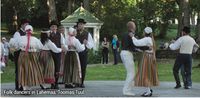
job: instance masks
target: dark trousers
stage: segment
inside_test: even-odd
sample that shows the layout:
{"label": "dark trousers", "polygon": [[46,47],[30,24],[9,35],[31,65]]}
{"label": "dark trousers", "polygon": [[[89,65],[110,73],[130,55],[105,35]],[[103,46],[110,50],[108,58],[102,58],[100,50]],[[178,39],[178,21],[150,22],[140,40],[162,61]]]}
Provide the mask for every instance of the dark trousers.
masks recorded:
{"label": "dark trousers", "polygon": [[117,49],[113,49],[114,62],[114,64],[118,64],[118,57],[119,57]]}
{"label": "dark trousers", "polygon": [[18,76],[18,60],[20,52],[20,49],[19,51],[15,51],[14,53],[14,57],[15,69],[15,89],[18,90],[19,90]]}
{"label": "dark trousers", "polygon": [[[181,69],[181,74],[183,82],[183,83],[186,83],[185,74],[184,66],[182,64]],[[183,85],[186,86],[185,84]]]}
{"label": "dark trousers", "polygon": [[173,69],[174,78],[175,78],[177,86],[178,85],[182,85],[180,84],[179,71],[182,66],[184,67],[184,73],[183,73],[185,77],[184,85],[187,86],[192,86],[191,74],[192,66],[192,55],[190,54],[178,54],[178,57],[177,55],[176,59]]}
{"label": "dark trousers", "polygon": [[108,49],[103,49],[102,53],[103,59],[103,64],[106,63],[107,65],[108,61]]}
{"label": "dark trousers", "polygon": [[87,58],[88,52],[89,51],[85,50],[84,51],[79,53],[79,55],[81,66],[82,79],[81,83],[84,84],[85,77],[87,64]]}
{"label": "dark trousers", "polygon": [[59,75],[61,62],[61,53],[53,53],[52,51],[52,56],[54,61],[55,69],[55,75],[54,73],[55,79],[55,84],[58,84]]}

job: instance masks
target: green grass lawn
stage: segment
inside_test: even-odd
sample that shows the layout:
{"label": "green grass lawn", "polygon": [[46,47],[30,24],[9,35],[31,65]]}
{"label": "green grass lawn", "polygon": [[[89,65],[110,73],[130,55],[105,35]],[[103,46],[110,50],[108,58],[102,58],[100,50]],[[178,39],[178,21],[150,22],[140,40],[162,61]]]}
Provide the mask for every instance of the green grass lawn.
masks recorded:
{"label": "green grass lawn", "polygon": [[[88,66],[87,71],[86,80],[125,80],[126,75],[126,71],[125,70],[124,65],[121,64],[117,65],[107,65],[97,64],[94,66]],[[158,68],[159,80],[162,81],[174,81],[173,75],[172,73],[172,69],[174,61],[174,59],[162,59],[157,61],[158,63]],[[1,74],[1,82],[4,83],[14,82],[14,76],[15,78],[14,70],[14,66],[13,62],[9,62],[9,66],[6,67],[4,72],[5,73]],[[192,78],[193,82],[200,82],[200,76],[199,78],[200,72],[200,68],[193,68],[192,73]],[[199,60],[195,59],[193,63],[193,66],[197,66],[200,62]],[[136,63],[137,65],[137,62]]]}

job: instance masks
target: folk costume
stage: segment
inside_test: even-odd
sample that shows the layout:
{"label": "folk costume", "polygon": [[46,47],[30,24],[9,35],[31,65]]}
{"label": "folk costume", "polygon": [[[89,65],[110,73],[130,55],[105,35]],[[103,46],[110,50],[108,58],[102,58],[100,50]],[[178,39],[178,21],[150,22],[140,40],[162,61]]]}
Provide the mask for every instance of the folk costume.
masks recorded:
{"label": "folk costume", "polygon": [[48,37],[48,34],[51,32],[47,30],[43,30],[42,32],[41,30],[41,42],[43,45],[42,50],[40,52],[39,59],[40,65],[41,63],[44,78],[44,82],[48,84],[52,84],[55,83],[55,76],[54,78],[55,71],[54,73],[55,69],[54,62],[53,60],[51,51],[56,52],[54,53],[59,53],[63,50],[61,48],[57,48],[55,44],[50,40],[48,38],[44,38],[44,37]]}
{"label": "folk costume", "polygon": [[139,46],[147,46],[151,48],[151,50],[147,50],[143,51],[143,55],[141,61],[139,61],[138,68],[135,78],[135,86],[146,87],[147,87],[147,91],[142,94],[142,96],[147,97],[147,96],[151,96],[152,94],[152,90],[149,88],[153,86],[157,86],[159,85],[158,74],[156,59],[155,54],[156,47],[155,46],[154,39],[150,36],[152,32],[152,29],[149,27],[147,27],[144,29],[145,37],[141,39],[137,39],[134,37],[132,37],[132,38],[134,45]]}
{"label": "folk costume", "polygon": [[82,80],[81,82],[82,77],[81,70],[81,65],[78,53],[85,50],[85,46],[82,44],[81,44],[79,40],[75,38],[75,36],[74,32],[76,32],[74,28],[69,28],[69,32],[67,33],[69,33],[67,37],[65,42],[66,44],[65,48],[66,47],[68,47],[68,48],[67,52],[65,56],[64,69],[64,76],[63,76],[64,78],[65,88],[72,88],[76,86],[76,84],[81,84]]}
{"label": "folk costume", "polygon": [[13,45],[21,50],[19,55],[18,64],[18,78],[19,86],[22,86],[23,88],[23,90],[27,90],[30,86],[36,86],[44,83],[42,69],[40,63],[37,61],[39,60],[38,55],[39,50],[42,49],[43,46],[41,42],[35,37],[31,36],[32,32],[33,34],[33,29],[31,25],[27,25],[25,28],[26,34],[25,36],[22,36],[17,40],[12,41],[11,45]]}
{"label": "folk costume", "polygon": [[[82,45],[84,42],[84,40],[87,40],[87,44],[85,46],[85,50],[79,53],[79,55],[81,66],[82,77],[82,81],[80,87],[84,88],[85,87],[84,84],[85,77],[87,65],[88,51],[88,49],[90,49],[94,47],[94,41],[90,33],[83,29],[84,30],[81,30],[77,29],[77,33],[76,37],[81,43]],[[85,20],[83,19],[78,19],[77,25],[79,25],[81,23],[86,24]]]}

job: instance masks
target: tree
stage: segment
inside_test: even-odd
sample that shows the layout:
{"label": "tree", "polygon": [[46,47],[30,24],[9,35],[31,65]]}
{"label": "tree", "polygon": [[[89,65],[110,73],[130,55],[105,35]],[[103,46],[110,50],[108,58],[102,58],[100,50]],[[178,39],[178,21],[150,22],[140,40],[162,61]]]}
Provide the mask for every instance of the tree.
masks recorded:
{"label": "tree", "polygon": [[189,0],[176,0],[176,1],[179,6],[179,11],[178,24],[178,28],[177,37],[180,36],[180,33],[183,27],[186,26],[190,26],[190,11]]}
{"label": "tree", "polygon": [[48,9],[49,23],[54,20],[57,20],[56,7],[55,0],[47,0]]}
{"label": "tree", "polygon": [[172,0],[159,0],[157,4],[159,9],[158,10],[158,16],[156,17],[160,17],[160,21],[158,25],[159,25],[160,32],[158,36],[160,37],[158,38],[165,38],[165,36],[166,36],[169,24],[169,20],[172,20],[176,18],[177,12],[176,5],[176,1]]}

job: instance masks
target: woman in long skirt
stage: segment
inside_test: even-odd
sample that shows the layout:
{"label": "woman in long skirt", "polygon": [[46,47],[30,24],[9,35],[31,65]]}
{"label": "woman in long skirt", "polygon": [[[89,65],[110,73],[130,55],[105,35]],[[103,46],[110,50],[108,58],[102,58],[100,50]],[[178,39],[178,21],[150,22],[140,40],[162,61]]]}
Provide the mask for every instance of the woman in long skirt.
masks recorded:
{"label": "woman in long skirt", "polygon": [[[52,51],[56,53],[58,53],[62,51],[62,49],[61,48],[57,48],[55,44],[50,40],[49,41],[49,36],[48,38],[50,31],[47,29],[43,29],[43,31],[41,31],[41,42],[43,45],[41,53],[40,51],[39,60],[40,64],[41,64],[44,77],[44,82],[47,84],[54,84],[55,82],[54,72],[55,70],[54,66],[54,62],[53,60],[51,51]],[[43,89],[45,88],[42,84],[41,87]]]}
{"label": "woman in long skirt", "polygon": [[38,55],[39,52],[37,51],[39,50],[43,47],[42,43],[35,37],[31,36],[32,32],[33,34],[33,29],[31,25],[27,25],[25,28],[26,34],[25,36],[22,36],[18,39],[14,41],[13,41],[15,45],[17,45],[18,48],[21,49],[21,50],[18,61],[18,78],[19,86],[21,86],[23,90],[29,90],[31,86],[35,86],[43,84],[44,82],[42,70],[40,63],[37,61],[39,60]]}
{"label": "woman in long skirt", "polygon": [[152,49],[151,50],[147,50],[143,51],[143,55],[141,61],[139,61],[138,68],[138,70],[135,77],[135,86],[146,87],[146,91],[141,95],[144,97],[148,97],[152,96],[153,92],[154,91],[150,88],[153,86],[157,86],[159,85],[158,74],[157,66],[156,62],[155,51],[155,44],[152,33],[152,29],[150,27],[146,27],[144,30],[144,33],[145,37],[139,40],[134,37],[132,37],[134,45],[139,46],[148,46]]}
{"label": "woman in long skirt", "polygon": [[85,50],[85,46],[79,42],[79,40],[75,38],[75,32],[76,32],[74,28],[69,28],[69,33],[68,31],[69,36],[66,39],[66,44],[68,47],[68,48],[67,52],[65,56],[64,69],[64,78],[65,88],[73,88],[77,85],[75,84],[81,84],[81,69],[79,57],[78,52],[84,51]]}

